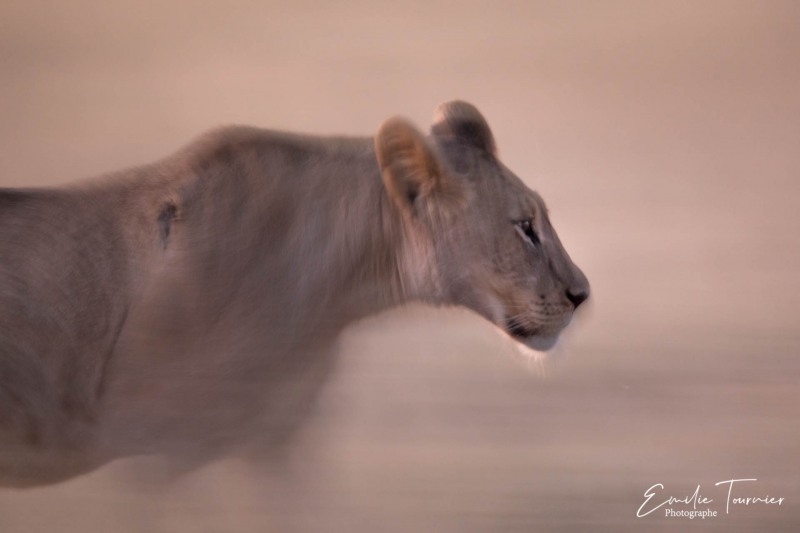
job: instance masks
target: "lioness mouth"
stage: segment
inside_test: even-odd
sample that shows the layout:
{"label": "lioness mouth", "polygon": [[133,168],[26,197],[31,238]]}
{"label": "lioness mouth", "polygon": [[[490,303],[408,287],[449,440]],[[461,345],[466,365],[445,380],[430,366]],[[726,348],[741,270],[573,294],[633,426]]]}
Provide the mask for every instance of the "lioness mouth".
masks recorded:
{"label": "lioness mouth", "polygon": [[506,321],[506,329],[511,335],[520,339],[525,340],[536,335],[537,331],[531,328],[525,326],[515,319],[507,318]]}

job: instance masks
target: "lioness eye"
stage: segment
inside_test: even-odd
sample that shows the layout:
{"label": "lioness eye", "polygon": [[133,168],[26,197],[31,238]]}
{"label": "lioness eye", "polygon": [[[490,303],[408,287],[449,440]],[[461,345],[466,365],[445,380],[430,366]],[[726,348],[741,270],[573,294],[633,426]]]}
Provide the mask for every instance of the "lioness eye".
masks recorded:
{"label": "lioness eye", "polygon": [[529,219],[518,221],[517,225],[522,232],[531,243],[535,245],[539,245],[540,241],[536,233],[531,220]]}

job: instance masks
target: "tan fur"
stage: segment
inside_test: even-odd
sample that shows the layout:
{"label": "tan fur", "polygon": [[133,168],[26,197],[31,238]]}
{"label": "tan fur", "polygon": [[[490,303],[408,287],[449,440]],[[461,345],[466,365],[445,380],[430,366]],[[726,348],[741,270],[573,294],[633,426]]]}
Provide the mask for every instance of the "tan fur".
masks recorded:
{"label": "tan fur", "polygon": [[[176,450],[201,440],[226,446],[234,429],[261,419],[266,440],[283,436],[324,380],[331,362],[326,349],[350,321],[411,300],[469,307],[532,347],[550,344],[569,320],[574,307],[564,293],[589,290],[585,279],[564,252],[547,218],[543,201],[497,160],[493,140],[483,117],[471,105],[455,101],[440,107],[431,137],[424,136],[405,120],[390,119],[373,139],[309,137],[241,127],[215,131],[161,162],[67,188],[40,190],[0,190],[0,483],[28,486],[65,479],[121,455]],[[516,222],[531,218],[542,241],[538,247],[525,240]]]}

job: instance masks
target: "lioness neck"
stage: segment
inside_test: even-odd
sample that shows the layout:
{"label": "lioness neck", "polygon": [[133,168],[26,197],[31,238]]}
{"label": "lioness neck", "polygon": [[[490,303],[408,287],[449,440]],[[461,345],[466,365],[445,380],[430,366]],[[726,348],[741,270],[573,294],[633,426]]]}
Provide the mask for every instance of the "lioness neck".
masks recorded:
{"label": "lioness neck", "polygon": [[334,334],[351,321],[416,298],[422,287],[418,276],[410,274],[414,260],[399,214],[384,190],[371,138],[333,138],[311,137],[244,128],[219,131],[190,148],[172,163],[179,174],[191,177],[191,182],[182,187],[183,206],[179,208],[181,225],[174,235],[176,249],[183,249],[181,263],[203,288],[209,304],[218,308],[221,301],[252,310],[267,308],[267,319],[289,319],[291,331]]}

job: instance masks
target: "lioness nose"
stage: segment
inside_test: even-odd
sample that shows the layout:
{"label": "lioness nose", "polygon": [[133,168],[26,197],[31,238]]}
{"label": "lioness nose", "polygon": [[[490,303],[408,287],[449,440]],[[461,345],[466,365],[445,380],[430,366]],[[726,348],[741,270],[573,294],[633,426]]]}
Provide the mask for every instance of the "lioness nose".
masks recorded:
{"label": "lioness nose", "polygon": [[567,299],[573,304],[576,309],[578,307],[588,298],[589,294],[588,290],[584,289],[579,289],[575,290],[571,289],[567,289],[566,294]]}

